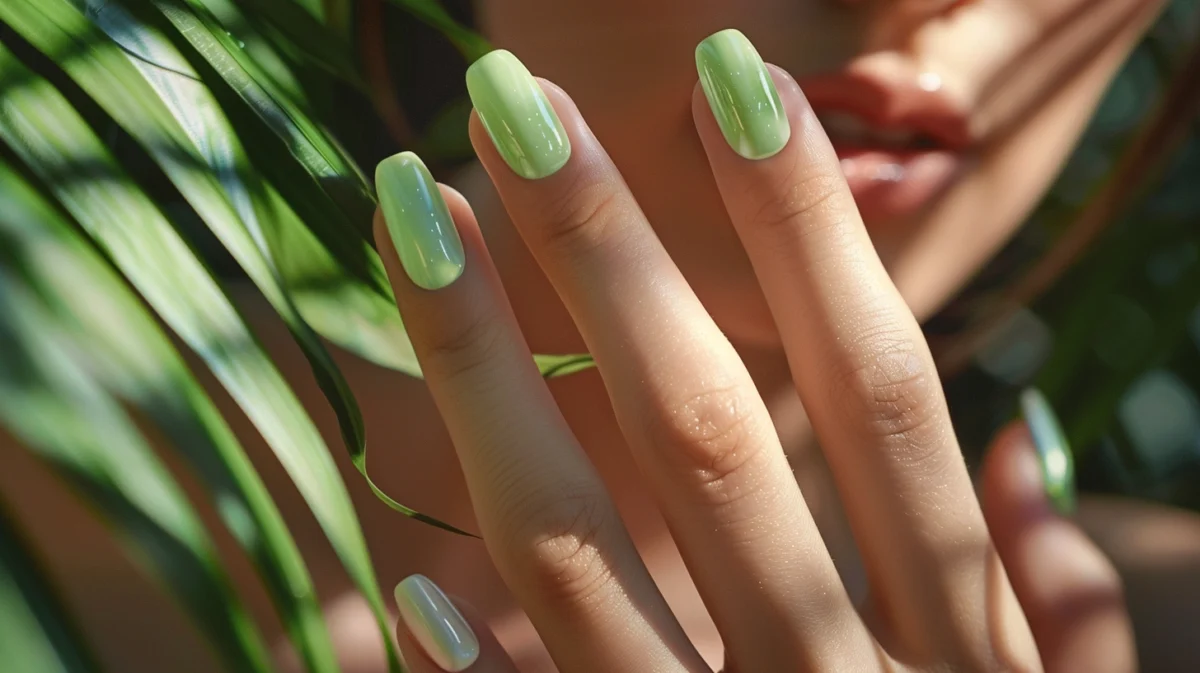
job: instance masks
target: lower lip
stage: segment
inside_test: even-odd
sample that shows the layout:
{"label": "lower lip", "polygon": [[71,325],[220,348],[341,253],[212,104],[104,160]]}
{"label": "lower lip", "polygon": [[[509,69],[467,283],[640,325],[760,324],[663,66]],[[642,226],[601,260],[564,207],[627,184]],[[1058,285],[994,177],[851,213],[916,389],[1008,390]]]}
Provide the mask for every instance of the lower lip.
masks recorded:
{"label": "lower lip", "polygon": [[834,142],[844,175],[864,219],[868,224],[881,223],[912,215],[926,207],[948,187],[960,172],[966,160],[961,153],[941,150],[927,150],[905,151],[843,147]]}

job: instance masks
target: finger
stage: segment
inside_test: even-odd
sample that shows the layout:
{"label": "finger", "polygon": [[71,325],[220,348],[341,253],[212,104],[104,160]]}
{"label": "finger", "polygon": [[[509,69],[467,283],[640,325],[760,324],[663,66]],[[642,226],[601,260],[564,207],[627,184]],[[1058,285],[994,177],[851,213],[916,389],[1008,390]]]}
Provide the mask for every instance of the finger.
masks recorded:
{"label": "finger", "polygon": [[452,600],[432,581],[421,575],[411,575],[398,584],[394,591],[400,618],[397,624],[397,639],[405,661],[413,673],[468,672],[473,673],[517,673],[517,669],[484,621],[480,619],[464,604]]}
{"label": "finger", "polygon": [[569,430],[532,361],[468,204],[454,191],[436,185],[416,156],[405,152],[382,163],[376,177],[387,222],[376,216],[376,239],[423,373],[455,446],[489,553],[562,670],[574,672],[625,670],[699,670],[698,659],[643,566],[599,478]]}
{"label": "finger", "polygon": [[915,661],[949,649],[972,659],[990,657],[991,644],[977,612],[963,620],[964,607],[983,605],[990,540],[951,426],[936,371],[918,325],[889,278],[870,242],[831,146],[795,81],[779,68],[765,68],[751,44],[738,31],[723,31],[704,41],[697,55],[702,78],[693,95],[693,115],[726,208],[752,263],[780,333],[796,385],[834,475],[870,579],[874,609]]}
{"label": "finger", "polygon": [[[851,650],[845,643],[866,635],[841,584],[788,467],[764,405],[739,358],[712,321],[658,241],[626,185],[566,94],[549,83],[538,84],[511,55],[503,52],[482,59],[467,82],[478,114],[472,117],[471,138],[516,227],[569,310],[599,368],[622,430],[660,503],[675,538],[729,651],[741,670],[807,670]],[[538,104],[504,100],[515,91],[527,92]],[[538,159],[545,146],[555,150],[553,161]],[[530,118],[540,120],[537,131],[525,128]],[[489,68],[503,69],[503,75],[487,78]],[[556,150],[569,147],[566,159]]]}
{"label": "finger", "polygon": [[1134,641],[1118,575],[1099,549],[1068,519],[1059,514],[1047,492],[1040,456],[1024,423],[1013,423],[997,437],[985,460],[982,483],[984,509],[991,534],[1018,599],[1027,616],[1047,673],[1130,673],[1136,669]]}

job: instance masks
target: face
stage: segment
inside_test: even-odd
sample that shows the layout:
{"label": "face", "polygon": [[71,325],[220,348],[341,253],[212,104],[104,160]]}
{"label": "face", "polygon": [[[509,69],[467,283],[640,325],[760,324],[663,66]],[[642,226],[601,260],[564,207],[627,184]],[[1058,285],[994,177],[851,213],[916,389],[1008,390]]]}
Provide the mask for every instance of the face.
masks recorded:
{"label": "face", "polygon": [[765,60],[786,68],[800,83],[838,151],[843,170],[881,257],[919,319],[928,316],[986,261],[1022,221],[1057,172],[1112,75],[1161,5],[1163,0],[607,0],[603,2],[550,0],[492,0],[477,3],[482,27],[497,44],[515,51],[534,73],[552,80],[570,93],[624,175],[668,249],[720,325],[738,342],[769,344],[775,332],[748,263],[727,220],[690,119],[690,99],[697,79],[692,50],[702,38],[722,28],[738,27],[755,43]]}

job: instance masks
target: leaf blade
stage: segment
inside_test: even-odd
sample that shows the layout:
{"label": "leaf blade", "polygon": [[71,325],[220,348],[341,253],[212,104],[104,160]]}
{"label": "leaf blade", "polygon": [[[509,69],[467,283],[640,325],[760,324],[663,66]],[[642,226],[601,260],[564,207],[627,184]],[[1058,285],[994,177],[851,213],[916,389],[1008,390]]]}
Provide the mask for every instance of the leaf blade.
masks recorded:
{"label": "leaf blade", "polygon": [[[35,80],[0,99],[0,136],[52,187],[58,200],[101,246],[154,309],[205,362],[255,424],[299,488],[353,580],[373,610],[393,670],[400,670],[383,602],[367,552],[366,544],[347,492],[322,438],[291,390],[248,329],[230,300],[171,225],[140,191],[133,189],[100,141],[62,97],[42,81]],[[0,49],[0,72],[12,73],[24,69],[6,50]],[[107,180],[61,180],[62,174],[84,169]],[[0,13],[15,5],[5,4]]]}
{"label": "leaf blade", "polygon": [[33,297],[32,292],[7,273],[0,273],[0,307],[5,318],[0,324],[0,341],[4,357],[0,364],[0,417],[18,439],[78,490],[124,538],[135,559],[172,588],[173,594],[188,610],[231,670],[249,673],[266,673],[270,670],[269,657],[260,633],[249,617],[220,566],[214,546],[175,481],[145,443],[121,408],[74,362],[69,351],[51,337],[60,330]]}
{"label": "leaf blade", "polygon": [[235,436],[160,328],[124,283],[33,188],[4,163],[0,161],[0,200],[9,206],[6,218],[0,221],[0,237],[30,283],[61,318],[76,353],[84,360],[89,372],[108,391],[140,411],[159,428],[207,486],[226,528],[253,562],[302,661],[312,673],[336,673],[338,666],[311,579],[299,551],[268,492]]}

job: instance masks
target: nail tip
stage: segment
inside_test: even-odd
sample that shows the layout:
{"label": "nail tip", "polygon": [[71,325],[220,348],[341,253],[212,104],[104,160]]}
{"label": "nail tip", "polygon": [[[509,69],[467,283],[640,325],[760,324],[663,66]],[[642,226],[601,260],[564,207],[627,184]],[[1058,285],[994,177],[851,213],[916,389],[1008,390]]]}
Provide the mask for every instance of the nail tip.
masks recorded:
{"label": "nail tip", "polygon": [[734,28],[728,28],[710,35],[698,44],[696,52],[697,70],[706,99],[726,140],[735,153],[748,160],[763,160],[776,155],[786,147],[791,135],[790,123],[775,84],[756,48],[742,32]]}
{"label": "nail tip", "polygon": [[446,594],[432,580],[421,574],[407,576],[397,584],[395,590],[397,604],[401,619],[429,658],[441,669],[453,673],[465,670],[472,666],[480,656],[479,640],[466,620]]}
{"label": "nail tip", "polygon": [[707,43],[710,44],[716,41],[727,38],[749,42],[744,33],[738,29],[733,27],[729,27],[716,31],[705,38],[699,43],[702,45]]}
{"label": "nail tip", "polygon": [[538,180],[554,174],[566,164],[571,155],[570,143],[562,123],[541,85],[515,55],[502,49],[485,54],[469,68],[467,74],[467,90],[476,112],[493,145],[515,175],[525,179]]}
{"label": "nail tip", "polygon": [[403,151],[387,157],[378,162],[375,169],[375,177],[377,190],[381,179],[386,179],[386,177],[392,170],[410,165],[414,163],[424,167],[424,163],[418,155],[410,151]]}
{"label": "nail tip", "polygon": [[488,52],[474,61],[466,70],[466,79],[469,91],[472,85],[472,81],[477,79],[483,73],[501,63],[518,66],[523,69],[527,70],[522,61],[508,49],[498,48]]}
{"label": "nail tip", "polygon": [[1019,395],[1021,414],[1028,428],[1041,467],[1044,489],[1052,505],[1060,514],[1069,515],[1075,510],[1075,489],[1074,456],[1065,433],[1051,404],[1044,394],[1034,386],[1023,390]]}

